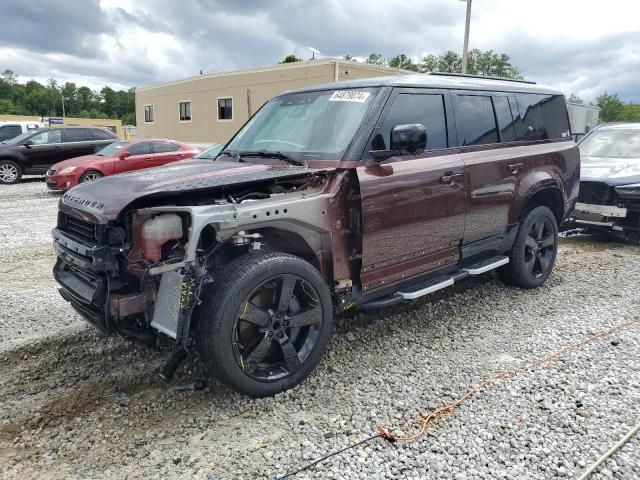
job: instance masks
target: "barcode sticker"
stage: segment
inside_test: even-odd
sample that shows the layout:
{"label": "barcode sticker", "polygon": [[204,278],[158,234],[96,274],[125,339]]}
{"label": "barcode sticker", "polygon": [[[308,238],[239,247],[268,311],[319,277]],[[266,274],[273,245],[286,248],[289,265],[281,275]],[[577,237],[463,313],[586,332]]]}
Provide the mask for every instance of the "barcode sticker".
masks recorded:
{"label": "barcode sticker", "polygon": [[329,101],[350,102],[364,103],[366,101],[370,94],[369,92],[356,91],[350,90],[344,91],[335,91],[329,99]]}

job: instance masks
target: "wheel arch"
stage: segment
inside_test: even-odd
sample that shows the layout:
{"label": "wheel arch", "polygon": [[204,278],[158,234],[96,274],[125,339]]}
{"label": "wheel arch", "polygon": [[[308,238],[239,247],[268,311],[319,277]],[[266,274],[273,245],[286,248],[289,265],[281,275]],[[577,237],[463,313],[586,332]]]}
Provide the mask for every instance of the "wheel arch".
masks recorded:
{"label": "wheel arch", "polygon": [[521,205],[518,217],[520,221],[528,211],[536,206],[546,206],[552,211],[559,226],[562,221],[564,216],[564,203],[562,191],[560,187],[554,184],[542,186],[530,192],[524,199]]}
{"label": "wheel arch", "polygon": [[232,238],[240,232],[257,233],[261,235],[259,241],[262,248],[292,255],[304,259],[317,269],[329,285],[333,285],[333,258],[331,246],[331,233],[309,225],[283,220],[270,223],[236,226],[229,228],[211,223],[202,228],[199,233],[200,244],[207,241],[205,238],[208,234],[210,243],[212,228],[215,233],[216,241],[224,245],[231,245]]}
{"label": "wheel arch", "polygon": [[11,161],[17,164],[23,171],[24,173],[25,167],[21,159],[18,157],[10,155],[3,155],[1,156],[0,157],[0,161]]}

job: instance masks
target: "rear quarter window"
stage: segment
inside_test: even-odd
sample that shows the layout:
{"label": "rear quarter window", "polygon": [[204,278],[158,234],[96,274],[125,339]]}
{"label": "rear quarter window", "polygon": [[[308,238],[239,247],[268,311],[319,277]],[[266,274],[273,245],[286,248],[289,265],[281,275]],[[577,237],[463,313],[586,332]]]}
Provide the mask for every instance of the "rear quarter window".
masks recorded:
{"label": "rear quarter window", "polygon": [[516,120],[516,132],[518,139],[525,140],[539,140],[565,138],[569,136],[570,130],[564,97],[560,95],[526,94],[517,94],[516,99],[519,111],[519,115]]}
{"label": "rear quarter window", "polygon": [[101,129],[90,129],[90,133],[91,137],[95,140],[112,140],[116,138],[117,138],[117,136],[108,131]]}

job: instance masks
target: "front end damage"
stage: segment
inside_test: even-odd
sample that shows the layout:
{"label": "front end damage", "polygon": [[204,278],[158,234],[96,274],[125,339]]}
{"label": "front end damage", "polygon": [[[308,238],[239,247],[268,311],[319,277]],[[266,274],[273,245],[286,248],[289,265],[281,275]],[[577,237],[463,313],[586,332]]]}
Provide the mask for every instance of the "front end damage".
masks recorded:
{"label": "front end damage", "polygon": [[299,174],[260,182],[187,193],[154,196],[152,202],[142,197],[131,202],[117,216],[98,215],[102,210],[100,200],[82,197],[90,189],[77,189],[62,199],[57,226],[53,231],[54,245],[58,257],[54,270],[60,293],[82,317],[106,334],[116,334],[138,343],[149,345],[168,340],[175,344],[176,350],[162,376],[168,378],[183,356],[190,336],[192,319],[203,288],[209,284],[225,281],[215,275],[228,262],[251,251],[266,248],[299,255],[314,264],[333,288],[333,292],[343,305],[349,305],[354,269],[351,260],[356,249],[351,233],[360,213],[347,205],[353,205],[354,186],[348,171],[306,171]]}
{"label": "front end damage", "polygon": [[628,240],[636,242],[640,241],[640,184],[609,185],[603,181],[581,181],[580,192],[575,208],[568,221],[578,226],[608,230]]}

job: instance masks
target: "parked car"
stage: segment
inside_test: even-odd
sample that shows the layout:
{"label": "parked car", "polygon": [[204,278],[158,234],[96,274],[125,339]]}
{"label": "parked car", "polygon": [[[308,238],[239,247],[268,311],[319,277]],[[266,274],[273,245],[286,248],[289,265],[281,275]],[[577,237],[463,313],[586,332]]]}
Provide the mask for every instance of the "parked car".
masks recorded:
{"label": "parked car", "polygon": [[100,330],[151,345],[163,339],[173,342],[175,350],[160,376],[170,378],[192,339],[209,371],[229,386],[251,396],[273,395],[299,383],[317,365],[330,337],[334,314],[354,308],[380,308],[427,295],[469,277],[497,269],[506,282],[524,288],[538,287],[550,276],[556,258],[558,225],[573,208],[578,194],[579,152],[570,135],[565,99],[558,90],[528,82],[429,74],[344,81],[290,92],[272,98],[239,130],[214,161],[193,161],[104,179],[93,185],[80,185],[61,198],[58,225],[52,232],[58,259],[53,271],[62,295],[78,313]]}
{"label": "parked car", "polygon": [[601,125],[586,135],[578,145],[581,153],[582,161],[579,198],[569,222],[595,229],[606,230],[634,242],[640,242],[640,123],[615,123]]}
{"label": "parked car", "polygon": [[44,123],[33,121],[4,121],[0,123],[0,143],[4,142],[24,133],[44,127]]}
{"label": "parked car", "polygon": [[0,184],[12,184],[20,182],[23,174],[34,175],[44,175],[50,166],[63,160],[92,153],[119,139],[117,135],[106,128],[94,127],[48,127],[27,132],[0,144]]}
{"label": "parked car", "polygon": [[129,141],[118,141],[108,145],[94,154],[82,156],[60,162],[52,166],[46,174],[46,182],[48,187],[53,190],[65,191],[74,186],[81,183],[94,181],[105,176],[153,167],[157,167],[175,161],[192,157],[197,154],[198,150],[186,144],[171,140],[161,139],[136,139]]}

